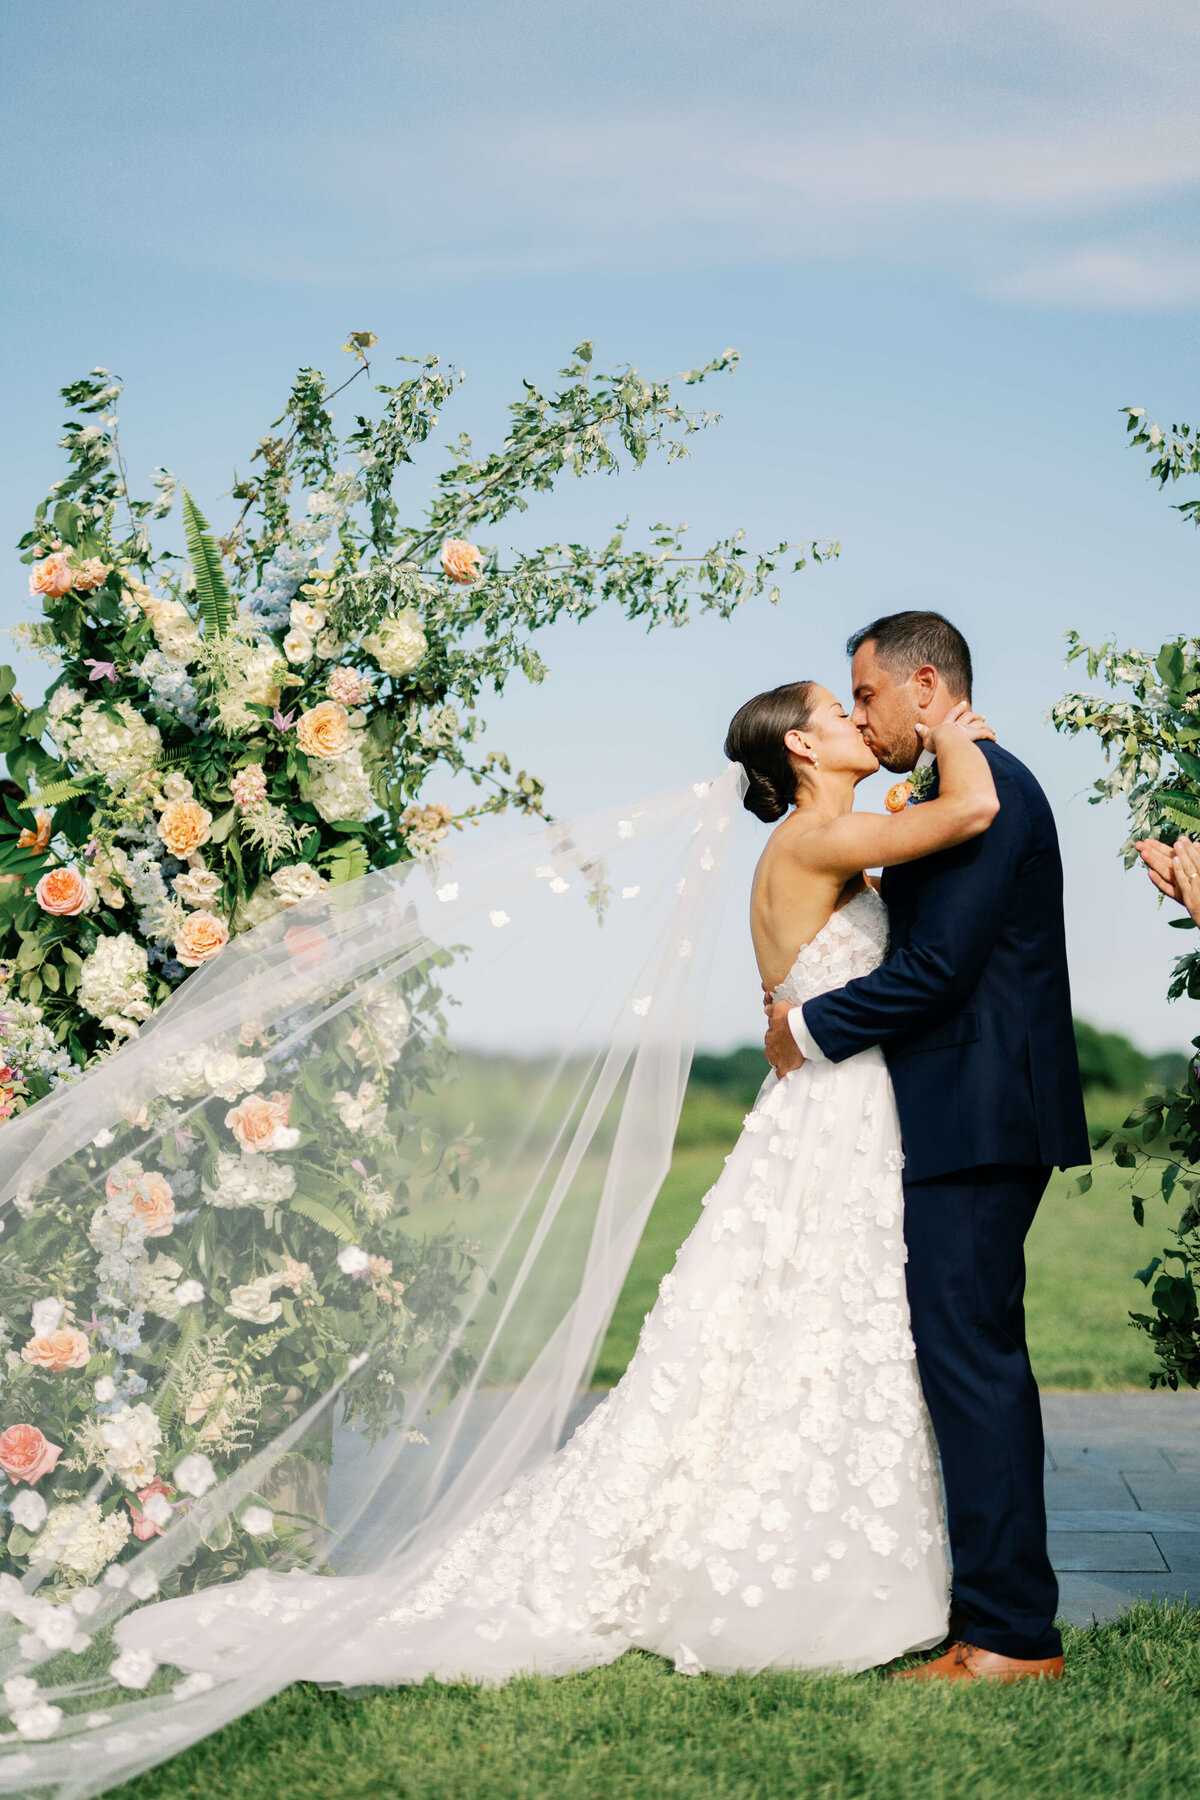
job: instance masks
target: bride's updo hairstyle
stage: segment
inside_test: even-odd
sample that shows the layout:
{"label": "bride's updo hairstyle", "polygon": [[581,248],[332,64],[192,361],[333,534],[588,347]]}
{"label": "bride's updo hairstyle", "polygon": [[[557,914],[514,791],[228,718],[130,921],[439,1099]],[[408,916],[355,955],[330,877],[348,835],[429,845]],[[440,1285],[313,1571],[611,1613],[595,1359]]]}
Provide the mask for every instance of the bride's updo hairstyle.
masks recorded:
{"label": "bride's updo hairstyle", "polygon": [[726,757],[743,765],[749,783],[743,802],[746,808],[764,822],[773,823],[784,816],[797,798],[797,778],[784,739],[789,730],[806,730],[811,716],[812,700],[817,684],[810,680],[784,685],[758,695],[742,705],[731,722],[724,745]]}

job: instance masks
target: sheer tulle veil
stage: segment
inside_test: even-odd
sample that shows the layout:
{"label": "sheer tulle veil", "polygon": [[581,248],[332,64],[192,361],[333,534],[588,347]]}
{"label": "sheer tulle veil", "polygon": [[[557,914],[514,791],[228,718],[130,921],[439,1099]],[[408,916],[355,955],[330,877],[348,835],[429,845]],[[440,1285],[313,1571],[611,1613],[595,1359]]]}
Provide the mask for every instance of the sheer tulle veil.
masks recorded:
{"label": "sheer tulle veil", "polygon": [[4,1707],[0,1793],[97,1795],[213,1731],[305,1672],[305,1639],[321,1633],[327,1663],[354,1610],[305,1609],[218,1674],[188,1674],[119,1639],[117,1627],[132,1611],[254,1580],[376,1578],[400,1585],[512,1482],[558,1446],[584,1389],[670,1155],[706,982],[724,912],[742,775],[733,767],[717,778],[562,824],[462,835],[440,861],[391,867],[326,891],[233,942],[111,1058],[0,1130],[0,1294],[5,1387],[0,1444],[7,1555],[0,1591]]}

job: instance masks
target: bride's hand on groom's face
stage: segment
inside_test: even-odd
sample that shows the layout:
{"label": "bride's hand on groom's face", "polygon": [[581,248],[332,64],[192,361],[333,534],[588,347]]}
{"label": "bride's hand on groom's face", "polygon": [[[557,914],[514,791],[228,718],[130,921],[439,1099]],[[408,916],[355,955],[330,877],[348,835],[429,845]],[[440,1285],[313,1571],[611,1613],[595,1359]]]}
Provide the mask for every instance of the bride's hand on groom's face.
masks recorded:
{"label": "bride's hand on groom's face", "polygon": [[796,1042],[788,1022],[791,1005],[786,1001],[774,1001],[769,1003],[767,1010],[768,1026],[765,1038],[764,1054],[779,1078],[803,1066],[805,1059]]}
{"label": "bride's hand on groom's face", "polygon": [[996,733],[984,716],[975,712],[969,702],[961,701],[938,726],[932,728],[919,722],[915,728],[923,747],[937,752],[937,734],[947,726],[954,727],[961,731],[972,741],[996,741]]}

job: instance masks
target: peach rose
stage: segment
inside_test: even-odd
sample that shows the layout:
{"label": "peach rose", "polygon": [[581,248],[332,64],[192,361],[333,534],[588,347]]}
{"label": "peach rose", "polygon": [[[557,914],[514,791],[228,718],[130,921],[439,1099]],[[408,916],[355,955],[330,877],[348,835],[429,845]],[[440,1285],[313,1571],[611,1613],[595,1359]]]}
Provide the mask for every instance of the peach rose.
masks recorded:
{"label": "peach rose", "polygon": [[39,1429],[27,1423],[19,1423],[6,1429],[0,1436],[0,1468],[13,1483],[24,1481],[33,1486],[44,1474],[52,1472],[62,1452],[62,1447],[49,1441]]}
{"label": "peach rose", "polygon": [[128,1501],[132,1522],[132,1530],[134,1537],[141,1541],[146,1541],[161,1533],[162,1528],[152,1519],[146,1516],[142,1508],[151,1497],[158,1496],[165,1500],[170,1501],[170,1491],[163,1481],[157,1479],[145,1487],[137,1491],[137,1498],[141,1505],[135,1506],[132,1500]]}
{"label": "peach rose", "polygon": [[440,558],[443,571],[456,583],[465,585],[479,581],[481,574],[482,552],[468,541],[459,539],[448,539],[443,544]]}
{"label": "peach rose", "polygon": [[327,700],[306,712],[300,718],[296,728],[299,745],[306,755],[335,760],[344,754],[350,744],[350,730],[346,708],[335,701]]}
{"label": "peach rose", "polygon": [[326,955],[326,934],[316,927],[294,927],[285,931],[283,941],[291,959],[300,966],[308,966],[322,961]]}
{"label": "peach rose", "polygon": [[47,871],[36,884],[35,894],[39,905],[46,913],[57,916],[74,917],[86,910],[91,898],[91,891],[83,875],[75,867],[65,866]]}
{"label": "peach rose", "polygon": [[205,909],[194,912],[182,921],[173,939],[178,960],[187,967],[197,967],[219,955],[229,941],[229,931],[223,921]]}
{"label": "peach rose", "polygon": [[21,1355],[23,1361],[49,1372],[58,1372],[85,1367],[90,1357],[89,1341],[86,1333],[74,1327],[60,1327],[54,1331],[35,1337],[22,1348]]}
{"label": "peach rose", "polygon": [[146,1237],[164,1237],[174,1229],[175,1211],[171,1186],[162,1174],[154,1171],[137,1175],[127,1182],[120,1182],[111,1174],[106,1181],[106,1192],[110,1199],[125,1192],[130,1196],[135,1214],[146,1230]]}
{"label": "peach rose", "polygon": [[77,592],[89,592],[103,584],[109,572],[109,567],[100,558],[92,557],[82,560],[74,570],[73,587]]}
{"label": "peach rose", "polygon": [[169,800],[158,820],[157,833],[173,856],[183,859],[208,840],[213,815],[192,798]]}
{"label": "peach rose", "polygon": [[72,567],[67,553],[61,550],[53,553],[41,562],[33,564],[29,579],[29,590],[32,595],[60,597],[69,592],[74,584],[76,570]]}
{"label": "peach rose", "polygon": [[17,847],[30,849],[34,854],[40,854],[47,848],[52,832],[52,812],[40,810],[35,813],[36,830],[24,827],[17,838]]}
{"label": "peach rose", "polygon": [[249,1095],[226,1115],[225,1123],[233,1132],[243,1152],[251,1154],[294,1148],[299,1140],[299,1132],[288,1127],[289,1097],[275,1091],[270,1096],[257,1093]]}
{"label": "peach rose", "polygon": [[890,813],[897,813],[905,809],[914,791],[910,781],[902,781],[892,786],[888,791],[885,797],[885,806]]}

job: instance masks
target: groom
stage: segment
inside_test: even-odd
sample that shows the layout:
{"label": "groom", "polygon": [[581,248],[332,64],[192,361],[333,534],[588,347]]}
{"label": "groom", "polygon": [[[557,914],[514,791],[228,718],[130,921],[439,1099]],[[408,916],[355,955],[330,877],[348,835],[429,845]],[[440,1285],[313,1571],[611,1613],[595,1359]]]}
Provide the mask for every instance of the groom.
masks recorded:
{"label": "groom", "polygon": [[[816,1060],[840,1061],[873,1045],[882,1045],[894,1086],[903,1140],[908,1295],[920,1377],[940,1451],[947,1502],[956,1622],[962,1622],[962,1641],[906,1678],[1013,1679],[1062,1673],[1062,1643],[1054,1622],[1059,1591],[1047,1554],[1040,1405],[1025,1343],[1023,1245],[1052,1168],[1090,1162],[1070,1004],[1058,842],[1050,806],[1032,773],[1001,745],[983,742],[1001,806],[989,830],[966,843],[883,873],[882,891],[890,916],[890,954],[876,971],[796,1007],[777,1001],[771,1008],[766,1054],[779,1074]],[[921,748],[915,725],[936,726],[972,689],[971,658],[963,635],[937,612],[908,611],[879,619],[850,638],[855,723],[882,765],[896,772],[912,770]]]}

